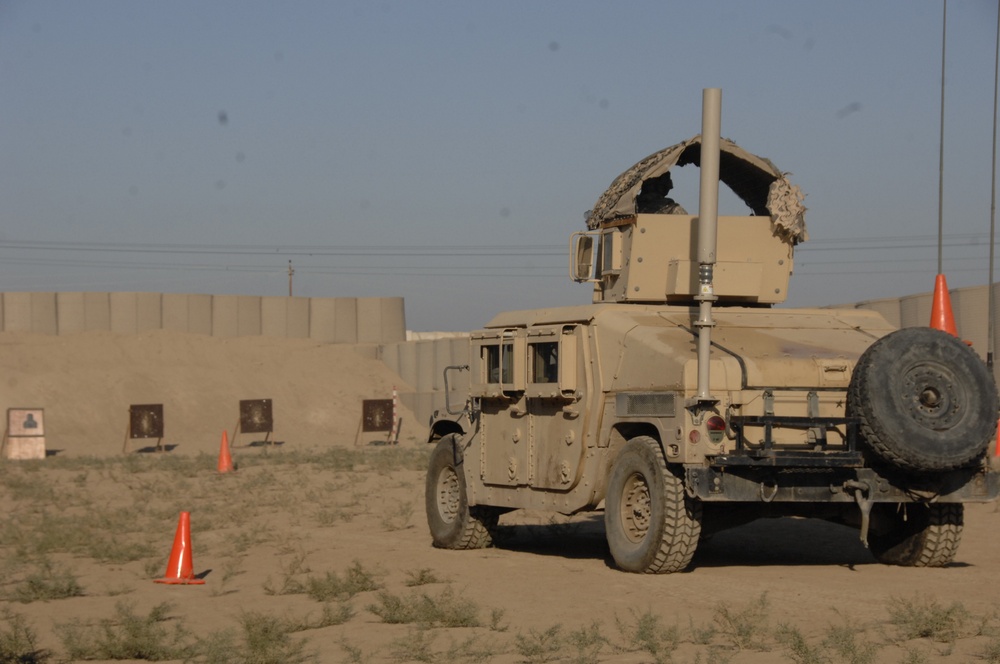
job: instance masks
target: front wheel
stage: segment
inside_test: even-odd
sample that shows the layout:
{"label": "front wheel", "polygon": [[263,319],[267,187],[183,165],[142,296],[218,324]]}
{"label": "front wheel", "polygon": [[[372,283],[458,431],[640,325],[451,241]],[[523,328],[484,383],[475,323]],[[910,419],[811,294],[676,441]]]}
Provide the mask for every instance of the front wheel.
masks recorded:
{"label": "front wheel", "polygon": [[878,561],[885,564],[919,567],[943,567],[952,562],[957,552],[963,530],[964,518],[964,505],[959,503],[903,504],[879,503],[872,508],[872,532],[869,536],[869,546]]}
{"label": "front wheel", "polygon": [[457,435],[451,433],[440,440],[431,455],[426,480],[425,498],[427,519],[434,547],[450,549],[467,549],[484,548],[492,545],[492,532],[498,523],[498,511],[483,507],[469,507],[464,475],[462,468],[462,458]]}
{"label": "front wheel", "polygon": [[622,570],[639,573],[669,573],[684,570],[690,563],[698,543],[701,527],[701,502],[686,496],[682,480],[669,470],[657,441],[650,437],[641,436],[628,441],[616,460],[609,479],[605,507],[606,536],[612,556]]}

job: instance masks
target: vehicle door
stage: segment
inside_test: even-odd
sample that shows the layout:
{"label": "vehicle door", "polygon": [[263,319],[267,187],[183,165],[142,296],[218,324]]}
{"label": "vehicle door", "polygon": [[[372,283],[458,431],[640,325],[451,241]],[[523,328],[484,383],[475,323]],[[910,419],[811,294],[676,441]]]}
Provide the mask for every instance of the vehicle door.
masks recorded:
{"label": "vehicle door", "polygon": [[577,325],[558,325],[544,328],[532,328],[527,331],[527,379],[525,391],[528,416],[530,467],[529,483],[533,488],[568,491],[576,485],[585,447],[585,413],[586,373],[584,327]]}
{"label": "vehicle door", "polygon": [[472,361],[475,367],[472,377],[472,395],[480,400],[480,475],[485,484],[504,486],[522,486],[528,484],[529,471],[528,464],[529,457],[525,397],[525,335],[523,329],[506,329],[477,333],[472,336]]}

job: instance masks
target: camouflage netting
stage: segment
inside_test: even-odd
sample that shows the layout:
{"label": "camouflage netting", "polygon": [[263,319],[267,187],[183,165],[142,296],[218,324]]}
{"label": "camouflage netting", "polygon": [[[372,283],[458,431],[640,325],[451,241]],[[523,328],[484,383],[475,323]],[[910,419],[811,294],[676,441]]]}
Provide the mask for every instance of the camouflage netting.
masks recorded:
{"label": "camouflage netting", "polygon": [[[727,185],[752,211],[754,215],[771,217],[774,234],[792,246],[808,239],[805,224],[804,194],[771,161],[747,152],[731,141],[723,138],[720,142],[720,181]],[[645,181],[663,174],[675,166],[695,165],[700,167],[701,139],[700,135],[650,155],[619,175],[597,201],[587,220],[589,230],[597,229],[615,220],[636,215],[636,199]]]}

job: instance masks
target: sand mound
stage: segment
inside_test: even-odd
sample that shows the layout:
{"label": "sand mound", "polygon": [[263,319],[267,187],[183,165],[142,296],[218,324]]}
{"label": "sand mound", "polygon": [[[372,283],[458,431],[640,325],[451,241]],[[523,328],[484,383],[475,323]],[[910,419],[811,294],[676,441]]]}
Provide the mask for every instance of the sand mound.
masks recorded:
{"label": "sand mound", "polygon": [[[164,444],[176,453],[217,452],[222,430],[232,433],[239,416],[239,400],[271,398],[275,431],[271,438],[298,447],[353,445],[360,420],[362,399],[390,398],[393,385],[407,390],[394,373],[373,358],[373,347],[326,344],[310,340],[245,337],[226,339],[156,330],[128,336],[96,331],[66,337],[7,332],[0,335],[0,408],[6,408],[44,407],[47,449],[66,455],[102,455],[120,453],[125,439],[130,404],[162,403],[164,408]],[[417,434],[412,414],[404,412],[403,442]],[[131,451],[144,447],[151,441],[136,440],[129,443]],[[261,434],[241,436],[241,444],[262,438]],[[381,434],[365,434],[363,440],[378,438]]]}

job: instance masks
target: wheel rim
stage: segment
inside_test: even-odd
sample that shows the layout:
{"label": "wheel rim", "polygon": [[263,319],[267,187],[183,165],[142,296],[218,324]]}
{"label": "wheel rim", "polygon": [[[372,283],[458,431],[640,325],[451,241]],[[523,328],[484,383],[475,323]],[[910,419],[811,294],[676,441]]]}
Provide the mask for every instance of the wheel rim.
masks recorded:
{"label": "wheel rim", "polygon": [[650,491],[645,477],[635,472],[626,481],[623,487],[620,514],[625,536],[633,543],[638,543],[642,541],[648,532],[651,520],[651,510]]}
{"label": "wheel rim", "polygon": [[903,375],[903,397],[910,405],[910,410],[915,421],[920,425],[930,430],[941,431],[947,430],[955,426],[962,416],[962,391],[955,376],[945,367],[923,364],[911,369]]}
{"label": "wheel rim", "polygon": [[447,523],[451,523],[458,517],[460,501],[460,485],[458,475],[452,467],[446,467],[439,473],[437,484],[437,502],[438,512],[442,520]]}

